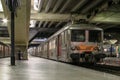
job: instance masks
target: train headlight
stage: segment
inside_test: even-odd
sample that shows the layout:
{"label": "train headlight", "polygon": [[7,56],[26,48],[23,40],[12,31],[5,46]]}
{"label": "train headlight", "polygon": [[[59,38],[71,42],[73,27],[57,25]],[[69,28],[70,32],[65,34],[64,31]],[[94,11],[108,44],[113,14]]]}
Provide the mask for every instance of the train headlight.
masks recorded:
{"label": "train headlight", "polygon": [[107,52],[107,49],[105,47],[104,52]]}

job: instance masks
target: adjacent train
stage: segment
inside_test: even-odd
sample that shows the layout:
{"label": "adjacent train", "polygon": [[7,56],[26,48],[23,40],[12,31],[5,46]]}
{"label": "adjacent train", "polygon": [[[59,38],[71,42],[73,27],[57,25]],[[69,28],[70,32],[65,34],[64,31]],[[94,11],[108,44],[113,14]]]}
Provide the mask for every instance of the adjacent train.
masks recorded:
{"label": "adjacent train", "polygon": [[0,58],[3,58],[11,56],[10,55],[10,50],[11,50],[9,45],[3,44],[5,43],[0,42]]}
{"label": "adjacent train", "polygon": [[38,46],[39,47],[34,47],[30,49],[31,54],[35,56],[51,59],[59,61],[68,62],[97,62],[104,58],[105,56],[105,54],[103,52],[103,47],[102,49],[103,43],[103,30],[94,25],[88,24],[69,24],[67,25],[58,31],[53,35],[46,41]]}

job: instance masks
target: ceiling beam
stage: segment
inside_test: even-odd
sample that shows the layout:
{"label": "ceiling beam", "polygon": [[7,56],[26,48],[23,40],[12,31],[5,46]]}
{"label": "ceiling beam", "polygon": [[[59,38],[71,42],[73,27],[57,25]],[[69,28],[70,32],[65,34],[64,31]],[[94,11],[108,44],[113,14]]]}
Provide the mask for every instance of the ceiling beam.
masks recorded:
{"label": "ceiling beam", "polygon": [[38,6],[39,12],[41,12],[44,1],[45,0],[39,0],[39,5]]}
{"label": "ceiling beam", "polygon": [[78,4],[74,7],[72,7],[74,8],[70,11],[73,12],[77,10],[83,6],[88,0],[80,0]]}
{"label": "ceiling beam", "polygon": [[113,25],[102,27],[104,30],[106,29],[115,27],[120,26],[119,24],[114,25],[116,24],[113,24]]}
{"label": "ceiling beam", "polygon": [[[30,28],[30,31],[36,31],[36,32],[48,32],[49,33],[49,32],[55,32],[59,30],[59,28]],[[32,33],[32,32],[31,32]],[[34,32],[33,32],[34,33]]]}
{"label": "ceiling beam", "polygon": [[87,12],[91,9],[96,6],[104,0],[94,0],[96,1],[92,1],[94,2],[92,3],[86,7],[86,8],[81,11],[82,14],[83,12],[83,14]]}
{"label": "ceiling beam", "polygon": [[58,28],[39,28],[39,32],[54,32],[58,31]]}
{"label": "ceiling beam", "polygon": [[93,17],[90,21],[90,22],[95,23],[105,23],[116,24],[120,24],[120,12],[113,12],[109,11],[106,11],[102,12]]}
{"label": "ceiling beam", "polygon": [[53,0],[48,0],[45,10],[45,12],[48,12],[50,8],[50,7],[52,4]]}
{"label": "ceiling beam", "polygon": [[62,4],[63,0],[57,0],[57,2],[55,6],[54,7],[52,12],[55,13],[60,6]]}
{"label": "ceiling beam", "polygon": [[41,26],[43,22],[44,21],[40,21],[38,27],[43,27]]}
{"label": "ceiling beam", "polygon": [[45,33],[42,32],[40,33],[38,33],[34,39],[37,38],[44,38],[42,39],[46,38],[48,38],[54,33],[47,33],[43,32]]}
{"label": "ceiling beam", "polygon": [[55,27],[55,28],[59,27],[62,23],[63,22],[59,22]]}
{"label": "ceiling beam", "polygon": [[50,25],[49,23],[48,28],[50,28],[54,22],[50,22]]}
{"label": "ceiling beam", "polygon": [[35,28],[31,28],[29,32],[30,37],[29,38],[29,42],[30,42],[40,33],[46,33],[44,34],[48,33],[46,34],[50,35],[54,33],[60,29],[58,28],[37,28],[39,29]]}
{"label": "ceiling beam", "polygon": [[60,10],[59,12],[62,13],[68,5],[72,0],[67,0],[67,1],[64,5]]}
{"label": "ceiling beam", "polygon": [[46,21],[43,26],[44,29],[48,23],[47,21]]}
{"label": "ceiling beam", "polygon": [[73,19],[74,18],[76,20],[82,19],[86,19],[86,16],[81,14],[77,15],[79,14],[72,14],[74,15],[68,14],[61,14],[47,13],[31,13],[31,18],[32,20],[45,21],[57,21],[68,22],[66,21],[71,20],[71,15]]}

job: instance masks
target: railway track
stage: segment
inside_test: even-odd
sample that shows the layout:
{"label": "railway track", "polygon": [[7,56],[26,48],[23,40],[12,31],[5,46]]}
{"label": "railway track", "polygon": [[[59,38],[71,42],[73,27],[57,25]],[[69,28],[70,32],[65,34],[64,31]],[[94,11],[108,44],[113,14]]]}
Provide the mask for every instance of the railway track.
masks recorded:
{"label": "railway track", "polygon": [[81,63],[77,64],[74,64],[74,65],[87,68],[95,70],[104,72],[116,75],[120,76],[120,67],[116,66],[105,65],[97,64],[92,64],[88,63],[90,64],[86,63]]}

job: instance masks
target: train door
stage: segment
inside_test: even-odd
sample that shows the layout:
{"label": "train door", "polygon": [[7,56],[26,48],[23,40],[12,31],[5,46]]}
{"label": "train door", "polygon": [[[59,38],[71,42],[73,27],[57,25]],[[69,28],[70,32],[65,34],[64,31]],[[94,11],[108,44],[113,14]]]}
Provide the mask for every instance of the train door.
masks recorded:
{"label": "train door", "polygon": [[58,38],[57,43],[57,47],[58,45],[57,50],[57,58],[58,60],[61,55],[61,35],[58,35],[58,36],[57,40]]}
{"label": "train door", "polygon": [[68,36],[65,36],[65,31],[63,32],[59,35],[59,53],[58,51],[59,56],[59,60],[66,62],[67,58],[67,44],[66,37]]}
{"label": "train door", "polygon": [[71,40],[70,42],[70,33],[69,32],[71,31],[67,30],[65,32],[65,45],[66,51],[65,49],[66,53],[66,61],[69,62],[69,58],[70,50],[69,49]]}
{"label": "train door", "polygon": [[49,41],[47,44],[47,57],[49,60]]}

